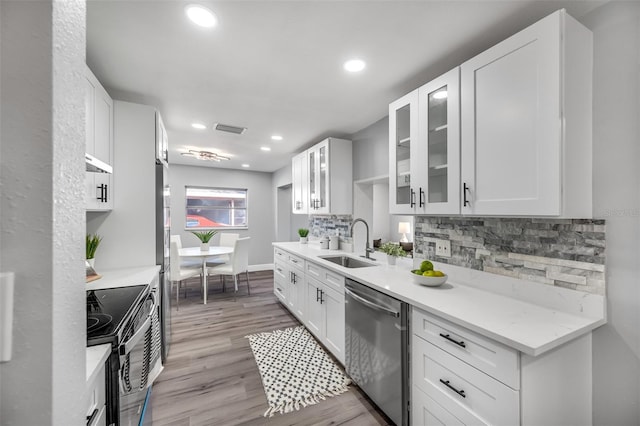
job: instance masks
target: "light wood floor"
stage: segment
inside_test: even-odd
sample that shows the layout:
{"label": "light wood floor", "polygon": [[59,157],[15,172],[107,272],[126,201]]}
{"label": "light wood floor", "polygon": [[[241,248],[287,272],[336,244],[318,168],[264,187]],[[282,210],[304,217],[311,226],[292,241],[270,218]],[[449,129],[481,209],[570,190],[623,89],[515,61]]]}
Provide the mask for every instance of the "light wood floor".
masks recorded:
{"label": "light wood floor", "polygon": [[172,343],[165,369],[153,385],[152,402],[149,410],[154,426],[239,425],[358,425],[366,426],[391,424],[354,384],[348,392],[294,412],[269,418],[262,417],[268,406],[257,367],[246,335],[299,325],[298,321],[279,303],[273,294],[273,273],[268,271],[250,273],[251,296],[247,295],[246,285],[242,281],[238,294],[235,298],[232,289],[223,294],[217,279],[212,279],[207,306],[202,304],[197,278],[189,282],[189,294],[185,300],[181,290],[180,311],[175,309],[175,292],[172,304]]}

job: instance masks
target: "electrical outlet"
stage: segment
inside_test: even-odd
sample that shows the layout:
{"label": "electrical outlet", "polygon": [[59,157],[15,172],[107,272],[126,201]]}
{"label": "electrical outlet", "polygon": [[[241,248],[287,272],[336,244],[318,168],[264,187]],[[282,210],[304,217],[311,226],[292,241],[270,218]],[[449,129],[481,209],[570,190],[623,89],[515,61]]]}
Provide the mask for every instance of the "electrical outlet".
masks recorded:
{"label": "electrical outlet", "polygon": [[450,258],[451,256],[451,250],[450,241],[448,240],[436,240],[436,256],[438,256]]}

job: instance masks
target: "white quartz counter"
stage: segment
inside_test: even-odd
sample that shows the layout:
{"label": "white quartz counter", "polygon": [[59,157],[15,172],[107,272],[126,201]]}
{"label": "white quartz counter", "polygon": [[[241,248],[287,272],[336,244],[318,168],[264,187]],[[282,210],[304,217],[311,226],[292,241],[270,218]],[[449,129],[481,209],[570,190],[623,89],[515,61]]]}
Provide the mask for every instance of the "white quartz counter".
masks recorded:
{"label": "white quartz counter", "polygon": [[278,247],[382,292],[495,340],[529,355],[536,356],[563,344],[596,328],[606,322],[604,297],[600,296],[511,278],[434,262],[436,268],[444,271],[449,277],[447,282],[439,287],[425,287],[414,283],[410,272],[415,261],[418,266],[421,259],[399,259],[396,266],[387,265],[385,253],[374,253],[377,266],[361,268],[346,268],[325,260],[319,256],[343,254],[359,258],[358,254],[322,249],[316,244],[301,244],[297,242],[272,244]]}
{"label": "white quartz counter", "polygon": [[149,285],[158,275],[160,268],[160,265],[147,266],[104,270],[98,271],[102,278],[86,284],[86,290],[95,290],[109,288],[122,287],[138,285]]}
{"label": "white quartz counter", "polygon": [[94,381],[99,370],[103,366],[107,359],[111,351],[111,344],[103,344],[101,345],[87,347],[86,352],[86,383],[90,384]]}

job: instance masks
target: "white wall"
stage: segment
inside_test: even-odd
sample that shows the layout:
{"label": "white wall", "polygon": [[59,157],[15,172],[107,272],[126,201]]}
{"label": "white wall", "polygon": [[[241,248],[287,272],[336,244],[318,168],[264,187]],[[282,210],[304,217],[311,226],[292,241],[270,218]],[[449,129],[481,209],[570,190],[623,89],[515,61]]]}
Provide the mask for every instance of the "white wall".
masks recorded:
{"label": "white wall", "polygon": [[389,166],[388,159],[388,145],[389,141],[388,136],[388,117],[386,116],[376,122],[354,134],[351,138],[353,145],[353,177],[354,181],[375,177],[387,175]]}
{"label": "white wall", "polygon": [[[275,240],[274,224],[276,224],[274,214],[276,205],[272,189],[272,175],[269,173],[178,165],[170,165],[169,180],[171,191],[171,223],[172,233],[181,235],[182,244],[186,247],[199,245],[199,241],[195,236],[185,229],[185,186],[198,186],[244,188],[248,189],[248,230],[234,230],[229,232],[239,233],[241,237],[251,237],[249,260],[250,265],[263,265],[273,263],[273,251],[271,243]],[[215,236],[214,243],[218,240],[219,236]]]}
{"label": "white wall", "polygon": [[0,270],[16,272],[14,305],[13,354],[11,361],[0,364],[0,422],[3,426],[24,425],[84,425],[85,352],[86,338],[84,255],[85,216],[84,209],[84,176],[85,126],[83,69],[85,54],[85,2],[43,1],[0,1],[0,83],[1,87],[0,170]]}
{"label": "white wall", "polygon": [[640,3],[615,1],[598,8],[580,21],[594,32],[594,82],[593,183],[594,216],[606,219],[606,276],[608,323],[595,331],[593,337],[593,368],[594,425],[640,425],[640,188],[640,134],[638,122],[640,115]]}

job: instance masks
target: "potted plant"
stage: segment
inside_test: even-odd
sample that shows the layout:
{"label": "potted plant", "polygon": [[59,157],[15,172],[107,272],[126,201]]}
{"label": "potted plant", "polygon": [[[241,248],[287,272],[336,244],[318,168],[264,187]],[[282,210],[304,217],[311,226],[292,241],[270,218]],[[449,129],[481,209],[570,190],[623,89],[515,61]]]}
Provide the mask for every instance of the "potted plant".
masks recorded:
{"label": "potted plant", "polygon": [[308,236],[309,230],[305,228],[300,228],[299,227],[298,232],[300,239],[300,243],[302,244],[306,244],[308,241]]}
{"label": "potted plant", "polygon": [[206,231],[192,231],[192,235],[193,233],[201,242],[201,251],[208,251],[209,249],[209,243],[211,239],[218,232],[215,230],[210,230]]}
{"label": "potted plant", "polygon": [[388,265],[396,265],[396,257],[402,257],[406,256],[406,253],[402,247],[398,244],[390,242],[386,242],[380,246],[380,251],[381,251],[387,254]]}
{"label": "potted plant", "polygon": [[98,247],[102,239],[102,237],[97,234],[86,234],[86,259],[92,268],[94,267],[95,259],[95,254]]}

